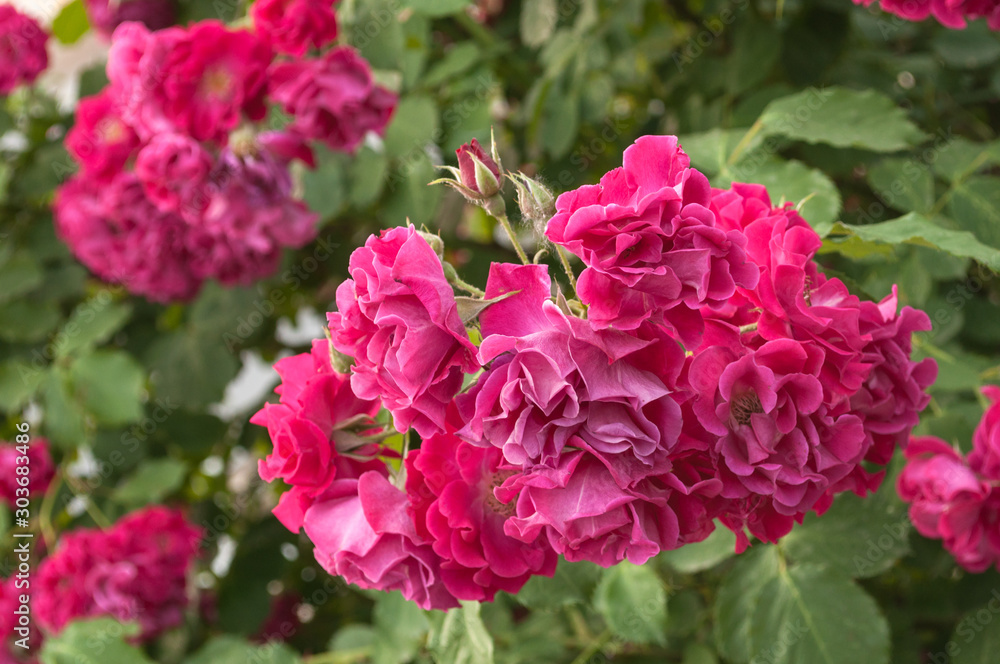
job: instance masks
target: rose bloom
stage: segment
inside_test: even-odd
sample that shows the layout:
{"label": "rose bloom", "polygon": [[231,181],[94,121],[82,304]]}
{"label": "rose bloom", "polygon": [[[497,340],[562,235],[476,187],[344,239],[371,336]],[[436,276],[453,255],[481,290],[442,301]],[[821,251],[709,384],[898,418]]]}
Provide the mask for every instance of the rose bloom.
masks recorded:
{"label": "rose bloom", "polygon": [[323,142],[332,150],[352,153],[360,146],[367,132],[372,131],[382,136],[395,108],[398,96],[374,82],[369,64],[353,48],[342,46],[331,49],[318,58],[277,63],[270,71],[270,97],[294,118],[289,130],[306,138]]}
{"label": "rose bloom", "polygon": [[114,31],[120,24],[131,21],[139,22],[152,31],[163,29],[173,24],[176,18],[173,0],[83,0],[91,26],[105,38],[110,39]]}
{"label": "rose bloom", "polygon": [[380,399],[393,416],[397,431],[404,432],[413,426],[422,437],[444,431],[446,408],[461,387],[464,374],[474,372],[480,367],[475,359],[476,348],[470,341],[458,312],[453,290],[445,277],[440,259],[413,226],[395,228],[370,237],[364,246],[354,251],[349,262],[350,279],[341,284],[336,295],[338,311],[328,315],[333,345],[338,351],[354,358],[351,381],[355,393],[362,399]]}
{"label": "rose bloom", "polygon": [[754,287],[758,278],[758,269],[746,260],[744,234],[721,228],[710,207],[711,190],[706,177],[693,168],[674,136],[643,136],[624,152],[623,166],[604,175],[599,185],[588,185],[561,195],[556,202],[556,215],[548,222],[546,237],[580,257],[586,266],[578,280],[577,294],[589,306],[588,318],[595,326],[634,329],[647,319],[668,326],[689,348],[699,345],[702,319],[695,312],[702,306],[723,306],[733,295],[737,286]]}
{"label": "rose bloom", "polygon": [[48,65],[48,59],[46,47],[48,36],[35,19],[19,12],[12,5],[0,3],[0,95],[7,95],[20,85],[31,84]]}
{"label": "rose bloom", "polygon": [[[16,449],[20,446],[23,451],[24,445],[4,442],[0,443],[0,497],[13,509],[19,496],[18,489],[28,488],[29,497],[44,494],[47,490],[56,470],[49,449],[48,441],[43,438],[36,438],[27,445],[27,455]],[[28,475],[20,475],[15,471],[20,465],[28,468]],[[25,488],[18,482],[18,477],[27,477],[30,483]]]}
{"label": "rose bloom", "polygon": [[251,5],[249,11],[255,30],[277,50],[301,58],[310,47],[320,48],[334,41],[337,36],[337,26],[336,17],[332,8],[333,0],[258,0]]}
{"label": "rose bloom", "polygon": [[106,89],[97,95],[81,100],[77,108],[74,125],[67,134],[65,143],[68,151],[81,165],[87,175],[100,181],[111,181],[125,166],[140,145],[139,139],[131,127],[122,120],[120,103],[111,90]]}
{"label": "rose bloom", "polygon": [[973,436],[973,449],[969,456],[969,463],[973,470],[989,480],[1000,481],[1000,387],[990,385],[983,388],[983,393],[992,403],[985,413]]}

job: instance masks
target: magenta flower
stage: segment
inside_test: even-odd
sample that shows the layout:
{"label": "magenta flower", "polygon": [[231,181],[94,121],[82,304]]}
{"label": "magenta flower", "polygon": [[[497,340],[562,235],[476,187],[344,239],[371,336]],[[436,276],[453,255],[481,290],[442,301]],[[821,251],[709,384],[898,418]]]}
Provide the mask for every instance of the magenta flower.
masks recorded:
{"label": "magenta flower", "polygon": [[0,6],[0,95],[7,95],[20,85],[31,84],[48,65],[48,59],[46,47],[48,35],[34,18],[21,13],[9,4],[5,3]]}
{"label": "magenta flower", "polygon": [[88,617],[109,616],[121,621],[137,621],[142,628],[140,639],[144,642],[181,623],[188,603],[187,581],[199,548],[201,532],[187,522],[181,513],[161,506],[155,506],[133,513],[122,519],[106,532],[84,529],[62,536],[56,548],[39,566],[33,611],[40,625],[48,631],[58,632],[71,620]]}
{"label": "magenta flower", "polygon": [[[994,0],[878,0],[882,10],[910,21],[921,21],[932,15],[945,27],[965,29],[967,20],[986,18],[990,30],[1000,30],[1000,5]],[[867,7],[873,4],[876,0],[854,0],[855,4],[862,4]]]}
{"label": "magenta flower", "polygon": [[624,152],[623,167],[605,174],[600,185],[588,185],[561,195],[556,202],[556,214],[549,222],[545,235],[581,258],[586,266],[578,281],[578,295],[589,306],[588,318],[595,326],[634,329],[647,319],[670,326],[685,344],[694,348],[699,342],[700,318],[688,313],[701,307],[723,305],[735,292],[736,285],[752,288],[758,280],[758,270],[746,260],[743,234],[718,227],[715,214],[710,210],[710,187],[704,175],[689,167],[689,160],[673,136],[644,136]]}
{"label": "magenta flower", "polygon": [[500,167],[492,157],[483,150],[477,139],[473,138],[471,142],[463,145],[455,151],[459,166],[460,182],[463,187],[482,198],[491,198],[499,193],[503,178]]}
{"label": "magenta flower", "polygon": [[141,184],[133,174],[122,172],[109,184],[94,182],[83,176],[74,176],[58,190],[53,208],[57,233],[70,247],[77,258],[99,277],[111,283],[122,283],[132,292],[162,302],[191,299],[201,286],[201,279],[195,276],[189,266],[191,258],[186,243],[187,223],[178,215],[161,211],[149,201]]}
{"label": "magenta flower", "polygon": [[118,0],[114,2],[110,0],[83,0],[91,26],[105,38],[110,39],[114,31],[120,24],[132,21],[141,23],[152,32],[173,25],[176,17],[173,0]]}
{"label": "magenta flower", "polygon": [[259,0],[251,5],[249,12],[256,31],[278,51],[301,58],[310,47],[321,48],[335,40],[338,32],[336,17],[332,8],[333,0]]}
{"label": "magenta flower", "polygon": [[[34,497],[45,493],[55,474],[56,469],[50,453],[48,441],[44,438],[35,438],[27,446],[27,454],[22,454],[23,449],[18,451],[19,444],[14,443],[0,442],[0,498],[13,508],[18,497]],[[28,475],[20,475],[16,472],[17,466],[26,466],[29,470]],[[24,487],[17,480],[22,477],[27,477],[28,484]]]}
{"label": "magenta flower", "polygon": [[432,543],[433,550],[441,557],[441,577],[450,593],[461,600],[492,601],[497,590],[515,593],[534,575],[552,576],[558,555],[543,542],[525,544],[505,534],[504,524],[514,512],[515,502],[503,503],[495,496],[496,488],[518,470],[503,463],[500,450],[473,446],[450,434],[439,434],[423,440],[420,449],[410,453],[406,460],[406,489],[413,511],[417,531]]}
{"label": "magenta flower", "polygon": [[261,120],[265,113],[264,97],[267,85],[267,69],[273,57],[269,46],[252,33],[244,30],[231,30],[219,21],[201,21],[187,28],[175,27],[152,33],[139,23],[125,23],[115,31],[107,68],[109,79],[123,105],[123,115],[144,141],[158,134],[174,132],[188,135],[197,140],[226,144],[229,132],[238,126],[244,115],[251,120]]}
{"label": "magenta flower", "polygon": [[1000,387],[990,385],[984,387],[982,391],[992,403],[985,413],[973,436],[973,449],[969,456],[969,463],[972,469],[981,476],[994,481],[1000,481]]}
{"label": "magenta flower", "polygon": [[374,83],[369,65],[353,48],[342,46],[331,49],[316,59],[304,59],[276,64],[271,71],[270,97],[295,119],[289,129],[307,138],[323,142],[334,151],[353,152],[359,147],[368,131],[382,135],[397,104],[397,95]]}
{"label": "magenta flower", "polygon": [[812,344],[781,340],[766,343],[757,350],[740,356],[723,347],[711,347],[694,357],[690,368],[691,384],[698,394],[692,409],[701,425],[719,439],[716,445],[724,498],[739,500],[754,496],[765,497],[777,514],[794,517],[813,509],[829,487],[850,474],[867,452],[862,421],[858,416],[845,412],[846,408],[832,409],[825,403],[820,371],[824,359],[822,351]]}
{"label": "magenta flower", "polygon": [[167,133],[154,136],[138,153],[135,165],[135,172],[142,184],[149,199],[162,210],[180,212],[182,207],[189,206],[200,195],[214,164],[213,156],[197,141],[183,134]]}
{"label": "magenta flower", "polygon": [[476,349],[469,339],[458,312],[453,290],[445,278],[441,261],[428,244],[411,226],[391,229],[369,238],[365,246],[354,251],[350,259],[349,271],[352,278],[341,284],[337,291],[338,311],[328,315],[334,348],[354,358],[351,383],[356,394],[363,399],[380,399],[393,416],[397,430],[404,432],[412,426],[424,437],[445,431],[445,410],[462,385],[463,375],[477,370]]}
{"label": "magenta flower", "polygon": [[906,450],[907,464],[899,478],[897,488],[902,499],[910,504],[909,515],[918,532],[928,538],[942,539],[945,547],[963,567],[973,572],[981,572],[1000,562],[1000,534],[996,527],[1000,517],[1000,492],[991,488],[989,483],[977,476],[958,452],[944,441],[931,437],[913,438]]}
{"label": "magenta flower", "polygon": [[489,367],[472,388],[457,400],[465,425],[458,434],[472,443],[500,447],[507,462],[526,469],[535,464],[558,466],[565,447],[588,447],[602,457],[626,457],[609,466],[623,486],[665,467],[667,456],[677,441],[681,425],[680,409],[667,382],[676,376],[682,362],[680,347],[671,339],[648,341],[614,330],[594,331],[586,321],[564,315],[549,299],[550,285],[545,266],[492,264],[485,296],[490,298],[516,290],[520,292],[488,308],[480,317],[483,340],[479,355],[480,363]]}
{"label": "magenta flower", "polygon": [[98,95],[81,100],[77,108],[75,123],[66,136],[66,148],[80,164],[87,175],[101,181],[111,181],[125,166],[139,145],[139,140],[132,128],[122,120],[119,104],[109,91],[105,90]]}
{"label": "magenta flower", "polygon": [[362,588],[388,591],[400,590],[404,596],[426,609],[446,609],[458,606],[458,602],[444,584],[440,567],[441,561],[429,542],[420,537],[408,509],[406,494],[391,484],[383,472],[371,470],[354,479],[336,480],[321,500],[307,511],[304,523],[305,531],[315,546],[314,555],[326,571]]}
{"label": "magenta flower", "polygon": [[379,410],[378,402],[359,399],[351,390],[348,376],[336,373],[332,366],[329,340],[323,339],[313,341],[311,352],[279,360],[274,366],[283,381],[275,390],[280,396],[279,404],[267,404],[250,419],[251,423],[266,427],[274,446],[272,452],[259,463],[259,474],[267,483],[279,478],[292,488],[283,494],[274,512],[278,519],[293,532],[299,532],[306,511],[338,476],[338,469],[346,469],[350,476],[356,476],[369,467],[375,467],[348,457],[340,457],[339,452],[350,452],[354,455],[375,456],[376,446],[363,440],[358,434],[363,431],[378,433],[372,419]]}

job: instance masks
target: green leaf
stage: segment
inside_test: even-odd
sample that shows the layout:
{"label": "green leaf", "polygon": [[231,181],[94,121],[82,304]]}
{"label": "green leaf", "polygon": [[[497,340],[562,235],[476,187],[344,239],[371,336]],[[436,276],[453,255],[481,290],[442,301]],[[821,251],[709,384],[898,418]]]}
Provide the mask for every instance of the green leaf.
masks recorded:
{"label": "green leaf", "polygon": [[37,367],[25,360],[17,359],[9,359],[0,364],[0,410],[11,414],[23,407],[34,395],[46,377],[45,364]]}
{"label": "green leaf", "polygon": [[464,10],[467,6],[471,4],[472,0],[403,0],[403,6],[408,7],[419,13],[433,17],[438,17],[452,15]]}
{"label": "green leaf", "polygon": [[32,343],[43,340],[58,324],[61,318],[57,304],[50,300],[38,301],[27,297],[0,305],[0,338],[11,342]]}
{"label": "green leaf", "polygon": [[480,604],[476,602],[462,601],[460,609],[452,609],[442,616],[439,612],[435,617],[437,623],[427,638],[427,647],[437,664],[492,664],[494,660],[494,641],[483,623],[480,613]]}
{"label": "green leaf", "polygon": [[530,48],[536,48],[542,45],[552,36],[559,18],[557,0],[526,0],[522,5],[520,17],[520,31],[521,41]]}
{"label": "green leaf", "polygon": [[983,67],[993,63],[1000,59],[1000,40],[989,28],[984,21],[975,21],[961,31],[951,30],[943,30],[937,33],[932,42],[935,53],[950,67],[970,69]]}
{"label": "green leaf", "polygon": [[780,664],[888,664],[890,651],[889,626],[874,600],[848,578],[822,566],[804,565],[784,569],[762,589],[751,619],[751,661],[767,661]]}
{"label": "green leaf", "polygon": [[122,624],[111,618],[94,619],[73,621],[56,635],[47,637],[41,650],[40,657],[42,664],[145,664],[154,664],[139,649],[126,643],[125,639],[136,636],[140,630],[136,624]]}
{"label": "green leaf", "polygon": [[114,500],[126,507],[132,509],[159,502],[180,488],[183,484],[188,472],[187,464],[171,458],[144,460],[136,470],[115,489],[113,496]]}
{"label": "green leaf", "polygon": [[423,80],[423,85],[431,87],[451,82],[458,76],[478,64],[482,56],[478,46],[473,42],[460,42],[452,47],[427,73]]}
{"label": "green leaf", "polygon": [[438,111],[435,101],[431,97],[415,95],[405,98],[401,101],[385,134],[384,142],[386,151],[389,156],[407,158],[416,153],[421,155],[428,144],[436,142],[439,138]]}
{"label": "green leaf", "polygon": [[726,65],[727,77],[726,85],[729,93],[736,95],[756,87],[769,76],[781,53],[782,41],[781,34],[776,24],[768,21],[752,20],[740,25],[733,39],[733,48]]}
{"label": "green leaf", "polygon": [[704,645],[699,643],[690,643],[685,647],[681,664],[718,664],[718,660],[715,654],[711,649]]}
{"label": "green leaf", "polygon": [[981,242],[995,248],[1000,248],[1000,179],[987,176],[972,176],[956,184],[950,194],[948,205],[949,216],[961,229],[969,231]]}
{"label": "green leaf", "polygon": [[43,274],[42,269],[37,260],[30,254],[23,250],[14,254],[0,266],[0,303],[9,301],[30,291],[39,286],[43,280]]}
{"label": "green leaf", "polygon": [[780,561],[776,546],[757,544],[749,551],[739,556],[722,581],[714,603],[714,637],[716,646],[720,654],[733,663],[744,664],[749,663],[753,653],[751,649],[751,620],[755,607],[763,589],[770,581],[777,578]]}
{"label": "green leaf", "polygon": [[888,158],[877,163],[868,170],[867,179],[873,190],[886,205],[902,212],[928,213],[934,205],[934,178],[929,166],[914,159]]}
{"label": "green leaf", "polygon": [[983,143],[975,143],[963,137],[954,137],[950,132],[944,135],[939,135],[938,142],[943,144],[938,148],[936,144],[931,162],[933,172],[953,183],[982,168],[1000,163],[1000,143],[995,142]]}
{"label": "green leaf", "polygon": [[83,408],[72,395],[69,385],[69,377],[62,369],[54,369],[48,373],[42,386],[42,398],[44,409],[44,429],[50,439],[64,449],[73,449],[85,443],[86,433]]}
{"label": "green leaf", "polygon": [[795,563],[813,563],[822,564],[844,575],[859,578],[875,576],[888,569],[900,558],[909,553],[909,535],[911,527],[906,508],[898,496],[894,476],[885,479],[879,491],[873,496],[861,498],[853,494],[844,494],[836,498],[830,509],[820,517],[810,514],[782,540],[780,546]]}
{"label": "green leaf", "polygon": [[69,319],[56,335],[53,344],[57,358],[63,358],[91,348],[106,341],[120,329],[132,315],[132,307],[128,304],[112,302],[108,291],[103,291],[99,295],[78,305]]}
{"label": "green leaf", "polygon": [[557,159],[563,156],[570,150],[577,136],[579,124],[580,101],[575,90],[560,89],[555,85],[550,91],[543,107],[540,130],[542,145],[551,156]]}
{"label": "green leaf", "polygon": [[177,402],[181,405],[195,408],[219,401],[222,397],[226,386],[238,371],[240,365],[221,340],[204,340],[188,332],[173,332],[156,340],[148,351],[147,363],[151,370],[151,381],[157,396]]}
{"label": "green leaf", "polygon": [[99,422],[109,425],[120,425],[139,420],[143,414],[142,404],[144,395],[145,373],[141,365],[124,351],[98,351],[74,361],[70,371],[77,397],[84,406]]}
{"label": "green leaf", "polygon": [[834,86],[823,89],[813,88],[771,102],[758,120],[763,134],[784,136],[809,143],[823,143],[844,148],[860,148],[878,152],[892,152],[908,148],[921,142],[925,136],[908,118],[906,112],[885,95],[874,90],[857,91]]}
{"label": "green leaf", "polygon": [[184,660],[184,664],[298,664],[301,660],[297,653],[288,646],[280,642],[272,641],[263,646],[257,646],[232,636],[221,636],[213,639],[200,649],[192,656]]}
{"label": "green leaf", "polygon": [[735,536],[728,528],[718,527],[711,535],[701,542],[685,545],[678,549],[661,553],[660,557],[677,571],[689,574],[711,569],[723,561],[735,555]]}
{"label": "green leaf", "polygon": [[82,0],[75,0],[65,6],[52,22],[52,33],[62,44],[72,44],[76,42],[90,29],[90,25],[85,6]]}
{"label": "green leaf", "polygon": [[364,146],[356,154],[350,168],[350,203],[356,208],[364,208],[374,203],[385,186],[388,166],[388,161],[384,152],[377,152]]}
{"label": "green leaf", "polygon": [[[716,128],[705,132],[686,135],[680,138],[680,143],[684,150],[690,157],[692,166],[702,171],[708,176],[714,176],[725,170],[728,158],[747,133],[747,129],[724,129]],[[752,138],[744,153],[752,150],[760,141],[758,134],[757,138]]]}
{"label": "green leaf", "polygon": [[586,604],[600,579],[603,571],[599,566],[589,562],[580,562],[572,563],[560,559],[553,577],[533,576],[515,596],[516,600],[528,608],[540,610],[550,610],[573,604]]}
{"label": "green leaf", "polygon": [[313,148],[316,156],[317,168],[310,170],[304,170],[300,176],[304,191],[303,199],[308,208],[320,216],[321,221],[336,216],[345,206],[347,201],[346,178],[342,155],[334,153],[322,146]]}
{"label": "green leaf", "polygon": [[192,332],[202,338],[220,337],[228,333],[233,333],[245,322],[244,317],[254,310],[254,304],[259,302],[260,297],[250,288],[226,288],[215,282],[209,282],[192,305],[190,311],[190,323]]}
{"label": "green leaf", "polygon": [[657,643],[662,645],[666,643],[667,598],[664,586],[651,567],[623,562],[605,571],[595,592],[594,605],[613,633],[628,642],[637,643]]}
{"label": "green leaf", "polygon": [[399,664],[410,661],[418,651],[430,627],[425,612],[415,604],[403,598],[397,590],[390,593],[380,593],[374,607],[372,620],[374,624],[375,635],[373,657],[375,664]]}
{"label": "green leaf", "polygon": [[[951,664],[995,664],[1000,647],[1000,622],[997,615],[1000,610],[1000,592],[992,590],[993,598],[982,607],[966,614],[958,622],[950,640],[944,646],[944,650],[951,658]],[[938,660],[932,659],[928,661],[945,661],[942,652]]]}
{"label": "green leaf", "polygon": [[[972,258],[996,271],[1000,269],[1000,250],[985,245],[969,232],[945,229],[938,226],[926,218],[915,213],[910,213],[899,218],[875,224],[860,226],[852,226],[836,223],[830,234],[844,234],[853,235],[866,242],[881,243],[894,245],[904,243],[940,249],[954,256]],[[836,248],[835,242],[831,247]]]}

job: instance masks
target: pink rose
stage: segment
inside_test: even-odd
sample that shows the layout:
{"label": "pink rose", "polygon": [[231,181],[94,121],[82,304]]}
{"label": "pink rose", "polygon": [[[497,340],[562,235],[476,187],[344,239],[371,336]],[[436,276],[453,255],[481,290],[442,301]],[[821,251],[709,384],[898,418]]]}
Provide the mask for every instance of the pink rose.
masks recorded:
{"label": "pink rose", "polygon": [[277,50],[301,58],[310,47],[321,48],[335,40],[338,32],[336,18],[332,8],[333,0],[259,0],[251,5],[249,11],[255,30]]}
{"label": "pink rose", "polygon": [[183,134],[168,133],[155,136],[139,151],[135,166],[135,172],[152,202],[165,211],[179,211],[185,205],[189,205],[203,186],[213,166],[213,156],[198,142]]}
{"label": "pink rose", "polygon": [[565,447],[589,446],[603,457],[625,458],[610,465],[623,487],[663,467],[680,431],[680,410],[669,384],[682,364],[681,350],[673,339],[645,340],[614,330],[593,330],[586,321],[563,314],[549,298],[550,284],[545,266],[519,266],[495,263],[491,267],[486,293],[487,299],[516,290],[520,292],[486,309],[480,317],[483,339],[478,360],[489,368],[457,402],[465,424],[458,435],[473,443],[500,447],[507,462],[526,469],[535,464],[558,466]]}
{"label": "pink rose", "polygon": [[81,100],[77,108],[75,123],[66,136],[66,148],[81,165],[88,175],[102,181],[109,181],[122,170],[139,146],[139,140],[132,128],[122,120],[118,102],[112,92],[106,89],[98,95]]}
{"label": "pink rose", "polygon": [[46,48],[48,36],[34,18],[21,13],[9,4],[5,3],[0,6],[0,95],[6,95],[22,84],[31,84],[48,65],[48,58]]}
{"label": "pink rose", "polygon": [[588,185],[561,195],[556,202],[556,215],[549,221],[546,236],[580,257],[587,266],[579,277],[577,293],[588,306],[588,320],[600,327],[635,328],[647,318],[672,328],[685,344],[694,347],[699,343],[700,319],[687,313],[702,306],[722,306],[735,292],[736,285],[753,288],[759,276],[756,267],[746,261],[743,233],[720,228],[710,208],[710,187],[704,175],[689,167],[689,160],[673,136],[644,136],[625,151],[623,166],[606,174],[599,185]]}
{"label": "pink rose", "polygon": [[969,463],[973,470],[982,476],[990,480],[1000,481],[1000,387],[989,385],[982,388],[983,394],[990,400],[991,404],[976,429],[973,436],[973,449],[969,456]]}
{"label": "pink rose", "polygon": [[201,532],[187,522],[180,512],[156,505],[130,514],[106,531],[84,529],[62,536],[57,547],[39,566],[33,609],[40,625],[47,630],[58,633],[70,620],[89,617],[108,616],[121,621],[137,621],[143,629],[139,640],[150,641],[164,631],[181,624],[188,601],[188,579],[199,547]]}
{"label": "pink rose", "polygon": [[353,48],[342,46],[330,50],[318,58],[278,63],[271,69],[270,97],[295,118],[289,128],[307,138],[325,142],[333,151],[354,152],[360,145],[369,130],[382,135],[396,106],[397,98],[395,94],[373,82],[369,65]]}
{"label": "pink rose", "polygon": [[374,470],[363,473],[359,479],[336,480],[322,499],[307,511],[304,524],[305,531],[315,546],[314,552],[317,560],[327,571],[363,588],[388,591],[400,590],[404,597],[427,609],[446,609],[458,606],[458,602],[443,583],[439,558],[429,543],[418,535],[408,508],[407,495],[391,484],[383,473]]}
{"label": "pink rose", "polygon": [[122,23],[132,21],[141,23],[150,30],[156,31],[167,27],[175,23],[175,12],[173,0],[114,0],[83,0],[91,26],[105,38],[110,39],[115,29]]}
{"label": "pink rose", "polygon": [[273,446],[272,452],[259,463],[259,474],[267,483],[279,478],[292,488],[282,498],[274,512],[281,522],[295,533],[300,529],[306,511],[338,476],[338,470],[358,466],[353,472],[346,470],[352,476],[358,475],[367,465],[352,458],[339,456],[342,451],[356,455],[372,456],[378,451],[376,446],[363,440],[357,433],[363,430],[377,433],[373,418],[380,408],[377,402],[358,399],[351,390],[348,376],[336,373],[331,364],[329,340],[322,339],[313,341],[311,353],[296,355],[279,361],[274,365],[283,381],[275,390],[280,396],[280,404],[267,404],[250,419],[251,423],[267,427]]}
{"label": "pink rose", "polygon": [[392,414],[397,431],[406,432],[412,425],[423,437],[444,431],[446,407],[462,386],[463,375],[477,370],[476,349],[469,339],[458,312],[453,290],[445,278],[441,261],[428,244],[412,226],[391,229],[369,238],[364,247],[355,250],[350,258],[349,271],[352,278],[341,284],[337,291],[338,311],[328,315],[334,348],[354,358],[351,383],[356,394],[362,399],[380,399]]}
{"label": "pink rose", "polygon": [[119,93],[124,106],[123,115],[143,139],[148,140],[157,134],[175,132],[188,135],[197,140],[226,143],[229,132],[239,125],[244,115],[252,120],[261,120],[265,113],[266,74],[272,58],[270,47],[251,32],[231,30],[219,21],[201,21],[186,28],[174,27],[154,33],[137,23],[125,23],[115,31],[108,64],[108,77]]}
{"label": "pink rose", "polygon": [[438,434],[423,440],[420,448],[410,453],[406,460],[406,489],[412,508],[417,531],[431,542],[434,550],[441,558],[441,573],[445,586],[459,600],[492,601],[498,589],[514,594],[535,574],[550,576],[554,573],[557,556],[545,543],[525,544],[504,533],[504,524],[514,512],[515,502],[503,503],[494,495],[498,486],[518,471],[503,462],[500,450],[473,446],[450,434]]}
{"label": "pink rose", "polygon": [[944,441],[931,437],[913,438],[906,450],[907,464],[899,478],[897,488],[902,499],[910,504],[909,515],[917,530],[926,537],[942,539],[945,547],[963,567],[974,572],[984,571],[1000,561],[1000,534],[995,530],[1000,513],[1000,492],[991,488],[989,483],[976,475],[957,451]]}
{"label": "pink rose", "polygon": [[[29,497],[39,496],[46,492],[56,471],[49,449],[48,441],[44,438],[36,438],[26,445],[20,445],[16,443],[0,443],[0,497],[13,509],[19,496],[18,489],[22,488],[18,481],[19,475],[15,470],[20,466],[28,467],[28,485]],[[27,446],[27,454],[22,453]]]}

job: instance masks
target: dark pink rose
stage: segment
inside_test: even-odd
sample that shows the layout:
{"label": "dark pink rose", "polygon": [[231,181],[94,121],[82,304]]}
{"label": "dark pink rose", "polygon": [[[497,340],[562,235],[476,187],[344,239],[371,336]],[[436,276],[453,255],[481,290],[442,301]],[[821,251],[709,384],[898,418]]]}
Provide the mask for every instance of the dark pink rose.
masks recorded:
{"label": "dark pink rose", "polygon": [[[1000,30],[1000,5],[994,0],[881,0],[879,4],[882,10],[911,21],[921,21],[932,15],[944,26],[961,29],[966,27],[966,21],[985,17],[991,30]],[[856,4],[871,5],[876,0],[854,0]]]}
{"label": "dark pink rose", "polygon": [[164,631],[182,624],[188,602],[188,579],[199,548],[201,531],[188,523],[180,512],[159,505],[132,513],[119,521],[108,531],[82,529],[62,536],[56,548],[39,566],[33,611],[40,625],[48,631],[59,632],[69,621],[80,618],[107,616],[122,621],[137,621],[142,628],[140,640],[150,641]]}
{"label": "dark pink rose", "polygon": [[[503,177],[499,166],[482,148],[477,139],[473,138],[471,142],[461,146],[456,151],[460,174],[460,181],[463,186],[482,197],[489,198],[496,195],[500,190]],[[478,169],[476,163],[480,165]]]}
{"label": "dark pink rose", "polygon": [[488,308],[481,316],[482,343],[478,360],[489,368],[457,402],[465,424],[458,434],[472,443],[500,447],[507,462],[526,469],[535,464],[558,466],[565,448],[587,446],[603,457],[621,459],[609,465],[623,487],[664,467],[668,455],[675,446],[681,428],[680,409],[668,384],[682,363],[681,349],[673,339],[646,340],[613,330],[595,330],[584,320],[564,315],[549,298],[550,287],[546,267],[537,265],[521,266],[494,263],[485,293],[489,299],[515,290],[519,293]]}
{"label": "dark pink rose", "polygon": [[255,30],[277,50],[301,58],[309,48],[322,48],[336,39],[338,31],[336,17],[332,8],[333,0],[258,0],[251,5],[249,11]]}
{"label": "dark pink rose", "polygon": [[48,59],[46,47],[48,35],[34,18],[21,13],[8,3],[0,5],[0,95],[6,95],[22,84],[31,84],[48,65]]}
{"label": "dark pink rose", "polygon": [[355,250],[350,258],[349,271],[352,278],[341,284],[337,291],[338,311],[328,315],[334,348],[354,358],[351,383],[356,394],[362,399],[380,399],[393,416],[397,430],[404,432],[412,426],[424,437],[444,431],[446,408],[462,386],[463,374],[477,371],[476,349],[469,339],[457,309],[454,293],[444,274],[441,261],[425,240],[411,226],[391,229],[369,238],[364,247]]}
{"label": "dark pink rose", "polygon": [[397,95],[374,83],[369,65],[353,48],[342,46],[332,49],[316,59],[304,59],[276,64],[271,71],[270,95],[285,111],[295,117],[289,129],[307,138],[323,142],[333,150],[353,153],[360,145],[368,131],[382,135],[396,106]]}
{"label": "dark pink rose", "polygon": [[159,30],[174,24],[176,16],[173,0],[83,0],[91,26],[105,38],[110,39],[115,29],[122,23],[132,21],[141,23],[151,31]]}
{"label": "dark pink rose", "polygon": [[140,150],[136,159],[135,172],[152,202],[165,211],[178,211],[198,194],[213,167],[213,157],[199,142],[183,134],[168,133],[155,136]]}
{"label": "dark pink rose", "polygon": [[201,21],[186,28],[174,27],[152,33],[139,23],[125,23],[115,31],[107,69],[109,78],[123,104],[123,115],[144,141],[158,134],[174,132],[188,135],[197,140],[225,144],[231,131],[237,127],[245,116],[252,120],[262,120],[266,111],[264,103],[267,81],[267,70],[272,58],[271,48],[250,31],[229,29],[219,21]]}
{"label": "dark pink rose", "polygon": [[958,452],[946,442],[933,437],[913,438],[906,450],[907,464],[900,475],[897,486],[901,498],[910,504],[909,515],[917,530],[926,537],[942,540],[945,547],[963,567],[974,572],[981,572],[1000,562],[1000,536],[995,525],[1000,519],[1000,493],[985,480],[977,476]]}
{"label": "dark pink rose", "polygon": [[304,529],[315,546],[314,553],[317,560],[327,571],[363,588],[388,591],[400,590],[404,597],[427,609],[446,609],[458,606],[458,602],[443,583],[439,557],[428,542],[418,534],[408,508],[406,494],[391,484],[384,474],[377,471],[367,471],[357,479],[336,480],[321,500],[312,506],[305,515]]}
{"label": "dark pink rose", "polygon": [[267,483],[279,479],[292,488],[283,497],[274,514],[293,532],[298,532],[307,509],[330,485],[337,476],[339,468],[355,465],[363,468],[365,464],[350,457],[340,457],[340,452],[371,457],[377,451],[376,446],[364,440],[360,434],[381,431],[374,424],[373,418],[380,408],[378,402],[359,399],[351,390],[349,377],[335,372],[332,366],[329,340],[314,340],[310,353],[296,355],[279,361],[274,365],[282,380],[276,391],[280,396],[280,404],[267,404],[250,419],[252,423],[267,427],[273,446],[272,452],[259,462],[259,474]]}
{"label": "dark pink rose", "polygon": [[[33,497],[45,494],[56,471],[49,449],[48,442],[45,438],[35,438],[26,445],[13,443],[0,442],[0,498],[13,508],[18,497]],[[17,468],[22,466],[28,469],[27,474],[17,474]],[[18,480],[22,477],[27,477],[28,484],[24,487]],[[27,446],[26,454],[22,453]]]}
{"label": "dark pink rose", "polygon": [[97,95],[81,100],[77,108],[75,123],[66,135],[66,148],[81,165],[88,175],[99,180],[109,181],[123,169],[139,146],[139,140],[132,128],[122,120],[119,103],[111,91],[106,90]]}
{"label": "dark pink rose", "polygon": [[586,266],[579,278],[577,293],[588,306],[588,319],[597,326],[632,330],[648,319],[670,326],[685,344],[694,348],[699,342],[701,318],[684,314],[705,305],[722,306],[735,292],[736,285],[752,288],[758,280],[758,269],[746,260],[744,234],[721,228],[710,208],[711,192],[706,176],[689,167],[689,160],[673,136],[643,136],[625,151],[623,166],[606,174],[599,185],[588,185],[561,195],[556,202],[556,215],[548,222],[546,237],[580,257]]}
{"label": "dark pink rose", "polygon": [[990,480],[1000,481],[1000,387],[989,385],[982,389],[983,394],[988,398],[991,404],[985,413],[973,436],[973,449],[969,456],[969,462],[972,469],[980,475]]}
{"label": "dark pink rose", "polygon": [[406,488],[418,532],[432,542],[433,549],[441,558],[441,574],[446,587],[457,599],[491,602],[498,590],[516,594],[532,575],[552,576],[558,555],[544,542],[525,544],[504,533],[504,524],[514,512],[514,502],[501,503],[494,490],[518,470],[503,463],[499,449],[473,446],[450,434],[436,434],[423,440],[419,449],[411,452],[406,459]]}

